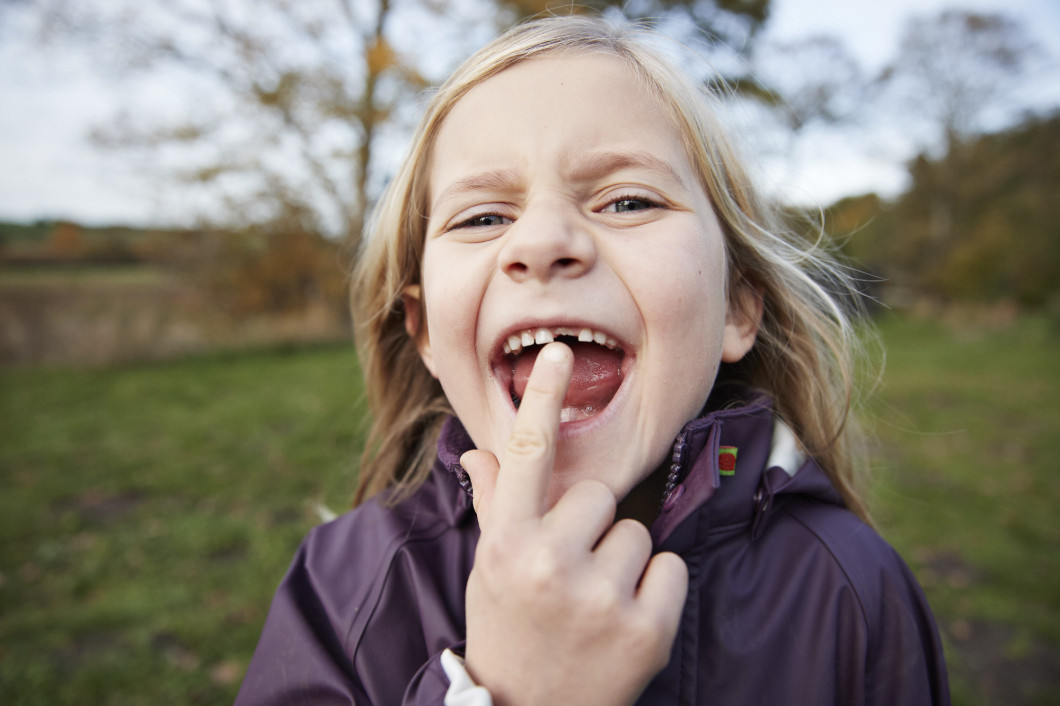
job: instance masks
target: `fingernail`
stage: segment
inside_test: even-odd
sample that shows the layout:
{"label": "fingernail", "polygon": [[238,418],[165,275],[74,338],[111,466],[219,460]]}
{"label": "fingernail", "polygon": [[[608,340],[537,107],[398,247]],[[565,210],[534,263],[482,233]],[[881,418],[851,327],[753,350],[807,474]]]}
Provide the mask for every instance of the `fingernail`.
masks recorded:
{"label": "fingernail", "polygon": [[545,360],[555,363],[561,362],[565,359],[565,354],[562,345],[550,344],[544,347],[540,354]]}

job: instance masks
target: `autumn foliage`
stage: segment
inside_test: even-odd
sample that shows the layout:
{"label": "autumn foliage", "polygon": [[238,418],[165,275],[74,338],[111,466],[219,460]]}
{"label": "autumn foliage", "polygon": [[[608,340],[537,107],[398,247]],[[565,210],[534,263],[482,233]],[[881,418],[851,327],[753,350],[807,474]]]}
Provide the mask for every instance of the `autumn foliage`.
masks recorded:
{"label": "autumn foliage", "polygon": [[235,315],[295,313],[317,303],[324,303],[340,311],[345,311],[345,271],[342,248],[309,226],[294,212],[271,222],[246,226],[236,230],[214,232],[200,242],[196,252],[181,264],[187,275],[209,293],[218,306]]}
{"label": "autumn foliage", "polygon": [[1029,121],[1015,129],[957,143],[946,155],[936,159],[920,154],[909,166],[911,186],[892,203],[871,195],[842,200],[828,211],[826,227],[840,237],[848,254],[872,273],[882,276],[889,285],[914,296],[929,296],[948,301],[992,302],[1006,299],[1025,307],[1038,307],[1056,302],[1060,296],[1060,188],[1060,114]]}

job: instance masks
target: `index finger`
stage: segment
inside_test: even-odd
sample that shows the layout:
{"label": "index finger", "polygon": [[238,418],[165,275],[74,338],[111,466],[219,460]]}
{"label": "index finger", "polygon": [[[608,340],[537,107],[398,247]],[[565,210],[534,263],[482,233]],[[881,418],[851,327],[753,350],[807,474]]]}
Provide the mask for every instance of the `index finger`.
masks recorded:
{"label": "index finger", "polygon": [[565,344],[553,342],[546,345],[537,356],[519,407],[511,435],[505,446],[500,462],[500,470],[491,500],[491,517],[517,520],[542,516],[546,510],[546,493],[554,461],[561,413],[573,366],[573,354]]}

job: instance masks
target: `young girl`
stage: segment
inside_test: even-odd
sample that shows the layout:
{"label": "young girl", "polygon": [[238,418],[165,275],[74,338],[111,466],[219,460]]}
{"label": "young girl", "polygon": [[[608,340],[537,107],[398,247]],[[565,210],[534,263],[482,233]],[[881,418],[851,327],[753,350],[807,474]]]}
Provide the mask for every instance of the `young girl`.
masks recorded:
{"label": "young girl", "polygon": [[938,635],[925,600],[905,565],[868,525],[856,487],[848,416],[854,345],[838,268],[776,227],[726,144],[705,95],[641,36],[589,18],[538,20],[510,31],[467,61],[432,98],[404,166],[381,203],[357,269],[352,300],[374,423],[354,511],[310,533],[279,590],[239,696],[239,703],[429,704],[908,704],[949,702]]}

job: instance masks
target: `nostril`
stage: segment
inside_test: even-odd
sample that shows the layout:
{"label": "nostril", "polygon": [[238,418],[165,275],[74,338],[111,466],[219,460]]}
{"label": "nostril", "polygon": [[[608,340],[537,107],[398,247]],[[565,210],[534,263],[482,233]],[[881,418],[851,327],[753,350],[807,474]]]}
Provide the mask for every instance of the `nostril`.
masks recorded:
{"label": "nostril", "polygon": [[561,258],[556,261],[556,265],[564,269],[568,268],[574,265],[577,261],[573,258]]}

